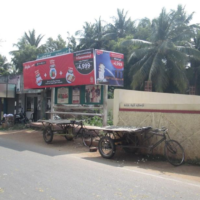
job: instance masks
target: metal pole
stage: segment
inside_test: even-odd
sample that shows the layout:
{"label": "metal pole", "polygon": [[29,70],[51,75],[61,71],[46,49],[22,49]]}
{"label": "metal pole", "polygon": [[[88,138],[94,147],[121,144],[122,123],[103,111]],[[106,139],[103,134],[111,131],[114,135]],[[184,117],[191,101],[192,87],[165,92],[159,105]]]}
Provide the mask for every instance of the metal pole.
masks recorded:
{"label": "metal pole", "polygon": [[[55,93],[55,88],[51,88],[51,113],[55,110],[54,109],[53,107],[54,107]],[[51,118],[52,120],[53,118],[53,114],[51,114]]]}
{"label": "metal pole", "polygon": [[108,87],[109,86],[105,85],[103,87],[103,126],[107,126],[107,101],[108,91]]}

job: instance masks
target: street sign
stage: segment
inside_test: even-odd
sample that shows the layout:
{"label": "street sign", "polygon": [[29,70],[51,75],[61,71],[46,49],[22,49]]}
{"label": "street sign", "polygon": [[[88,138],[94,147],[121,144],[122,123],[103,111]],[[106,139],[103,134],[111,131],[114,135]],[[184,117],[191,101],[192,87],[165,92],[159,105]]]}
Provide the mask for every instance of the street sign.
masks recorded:
{"label": "street sign", "polygon": [[66,54],[71,52],[71,49],[69,48],[65,48],[57,51],[41,54],[40,53],[37,57],[37,61],[39,59],[49,58],[50,57],[62,55]]}

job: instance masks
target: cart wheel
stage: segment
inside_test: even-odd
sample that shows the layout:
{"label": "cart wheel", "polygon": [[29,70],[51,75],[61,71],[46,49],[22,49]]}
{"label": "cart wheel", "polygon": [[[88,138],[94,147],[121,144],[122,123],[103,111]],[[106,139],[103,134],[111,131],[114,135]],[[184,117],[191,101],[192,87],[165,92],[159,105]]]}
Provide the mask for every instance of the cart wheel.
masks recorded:
{"label": "cart wheel", "polygon": [[99,150],[100,153],[103,158],[107,158],[108,159],[113,157],[115,153],[115,145],[113,141],[110,137],[106,136],[104,137],[102,137],[99,142],[98,146]]}
{"label": "cart wheel", "polygon": [[43,134],[43,138],[45,142],[49,144],[50,143],[52,142],[53,138],[53,133],[50,127],[48,127],[44,129]]}
{"label": "cart wheel", "polygon": [[[124,140],[123,145],[131,145],[135,147],[139,145],[139,138],[135,135],[132,134],[127,136],[125,142]],[[124,147],[123,146],[123,150],[128,153],[131,153],[132,154],[137,152],[138,150],[138,148]]]}

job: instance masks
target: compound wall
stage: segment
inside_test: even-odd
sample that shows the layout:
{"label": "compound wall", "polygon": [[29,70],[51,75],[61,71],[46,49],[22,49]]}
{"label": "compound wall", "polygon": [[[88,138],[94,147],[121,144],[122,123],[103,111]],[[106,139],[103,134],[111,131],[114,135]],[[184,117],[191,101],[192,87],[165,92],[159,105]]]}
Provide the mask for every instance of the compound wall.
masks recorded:
{"label": "compound wall", "polygon": [[[191,160],[200,159],[200,96],[191,95],[169,94],[165,93],[145,92],[129,90],[116,89],[114,95],[113,117],[114,125],[123,126],[137,126],[135,127],[151,126],[155,128],[168,127],[170,138],[176,140],[184,147],[186,158],[186,160]],[[161,145],[153,152],[161,154],[163,153],[163,145]]]}

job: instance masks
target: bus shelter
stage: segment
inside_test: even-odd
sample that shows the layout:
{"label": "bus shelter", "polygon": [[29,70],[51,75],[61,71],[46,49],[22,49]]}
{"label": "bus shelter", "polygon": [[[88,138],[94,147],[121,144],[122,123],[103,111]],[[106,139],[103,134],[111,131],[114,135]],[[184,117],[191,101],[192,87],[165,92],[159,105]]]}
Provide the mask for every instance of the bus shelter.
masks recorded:
{"label": "bus shelter", "polygon": [[[59,106],[62,106],[66,108],[72,106],[78,106],[80,111],[80,105],[86,106],[91,105],[95,105],[103,109],[103,115],[99,114],[103,117],[103,124],[106,125],[107,117],[107,94],[108,86],[123,86],[124,82],[123,73],[124,75],[124,54],[94,49],[85,50],[71,53],[62,54],[64,55],[49,54],[49,56],[41,57],[36,60],[24,63],[23,65],[24,89],[33,89],[52,88],[51,93],[51,110],[51,114],[55,113],[54,109]],[[80,113],[74,112],[73,115],[91,115],[88,113]]]}

